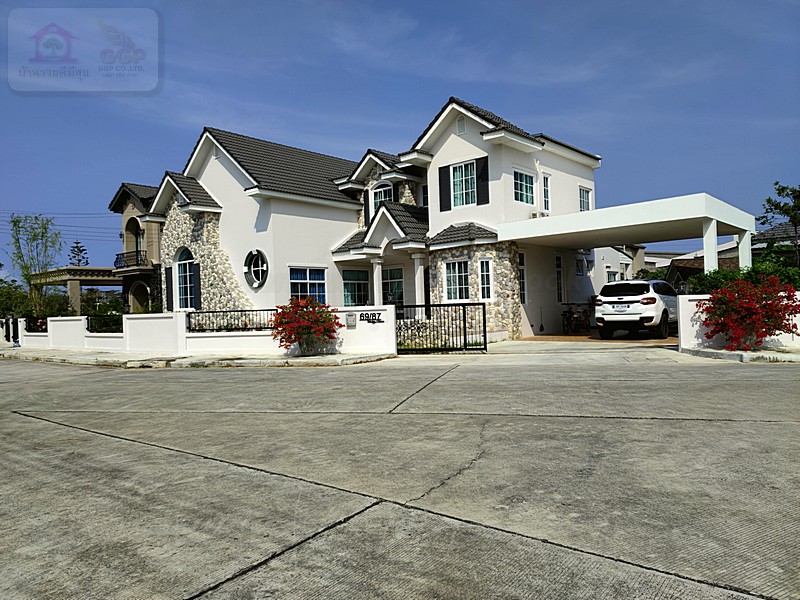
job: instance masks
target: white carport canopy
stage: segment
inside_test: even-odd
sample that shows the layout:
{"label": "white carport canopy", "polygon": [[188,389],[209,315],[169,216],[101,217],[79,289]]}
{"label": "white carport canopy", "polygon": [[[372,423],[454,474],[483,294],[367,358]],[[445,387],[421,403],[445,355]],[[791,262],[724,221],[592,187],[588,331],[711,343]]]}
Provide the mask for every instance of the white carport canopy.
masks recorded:
{"label": "white carport canopy", "polygon": [[751,237],[755,229],[755,217],[706,193],[688,195],[562,215],[504,223],[498,226],[498,241],[515,241],[550,247],[584,249],[631,244],[641,244],[703,237],[704,265],[706,272],[718,268],[717,237],[724,235],[737,235],[740,267],[751,267]]}

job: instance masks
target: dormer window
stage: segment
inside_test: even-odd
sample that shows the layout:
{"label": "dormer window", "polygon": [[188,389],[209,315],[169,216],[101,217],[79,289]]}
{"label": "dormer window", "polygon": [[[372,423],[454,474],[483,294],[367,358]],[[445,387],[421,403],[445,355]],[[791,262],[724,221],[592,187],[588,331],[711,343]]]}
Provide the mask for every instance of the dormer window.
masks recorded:
{"label": "dormer window", "polygon": [[393,189],[391,184],[387,184],[383,183],[375,187],[373,191],[373,197],[374,209],[377,213],[377,210],[381,201],[391,202],[394,201],[393,196]]}
{"label": "dormer window", "polygon": [[458,135],[462,135],[466,133],[466,120],[465,116],[461,115],[456,118],[456,132]]}

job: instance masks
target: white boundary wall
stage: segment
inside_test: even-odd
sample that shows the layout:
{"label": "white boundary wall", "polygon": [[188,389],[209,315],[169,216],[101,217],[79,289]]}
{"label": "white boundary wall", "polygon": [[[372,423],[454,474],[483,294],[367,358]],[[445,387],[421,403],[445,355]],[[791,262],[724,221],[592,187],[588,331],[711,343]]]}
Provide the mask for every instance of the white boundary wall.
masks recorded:
{"label": "white boundary wall", "polygon": [[[20,346],[34,348],[81,349],[138,353],[153,352],[165,355],[225,354],[231,352],[264,355],[297,355],[297,347],[287,351],[279,347],[277,340],[273,340],[271,331],[215,332],[190,333],[186,331],[186,313],[123,315],[123,333],[91,333],[86,330],[86,316],[48,318],[48,333],[29,333],[25,331],[25,319],[19,319]],[[336,343],[320,347],[322,353],[375,354],[396,354],[395,310],[393,306],[367,307],[348,307],[336,309],[342,324],[351,323],[339,330]]]}
{"label": "white boundary wall", "polygon": [[[709,348],[720,349],[725,347],[724,336],[718,335],[710,340],[705,338],[705,333],[709,330],[702,325],[702,318],[697,309],[697,303],[711,297],[706,294],[691,294],[679,296],[678,301],[679,347],[680,351],[686,349]],[[764,342],[762,348],[788,348],[795,349],[800,348],[800,336],[789,334],[780,334],[780,335],[768,338]],[[796,318],[794,322],[800,325],[800,319]]]}

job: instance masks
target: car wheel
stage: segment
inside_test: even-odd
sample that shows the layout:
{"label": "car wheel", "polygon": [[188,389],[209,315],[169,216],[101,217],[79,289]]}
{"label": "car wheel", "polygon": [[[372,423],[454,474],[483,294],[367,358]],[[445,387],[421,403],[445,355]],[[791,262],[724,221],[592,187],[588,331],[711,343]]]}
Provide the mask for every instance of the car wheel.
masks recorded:
{"label": "car wheel", "polygon": [[662,314],[656,333],[657,337],[661,339],[665,339],[669,337],[670,328],[669,323],[669,317],[666,311],[662,313]]}
{"label": "car wheel", "polygon": [[599,329],[599,334],[602,340],[609,340],[613,338],[615,331],[613,328],[606,326],[601,326]]}

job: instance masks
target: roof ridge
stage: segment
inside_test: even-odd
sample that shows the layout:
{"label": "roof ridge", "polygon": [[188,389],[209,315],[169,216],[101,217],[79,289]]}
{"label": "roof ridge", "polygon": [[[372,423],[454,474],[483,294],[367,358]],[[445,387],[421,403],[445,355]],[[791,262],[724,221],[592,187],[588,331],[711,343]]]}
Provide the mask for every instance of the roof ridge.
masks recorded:
{"label": "roof ridge", "polygon": [[324,153],[288,145],[273,141],[231,131],[213,127],[205,126],[203,131],[218,132],[231,135],[277,146],[316,155],[357,164],[355,161],[348,159]]}

